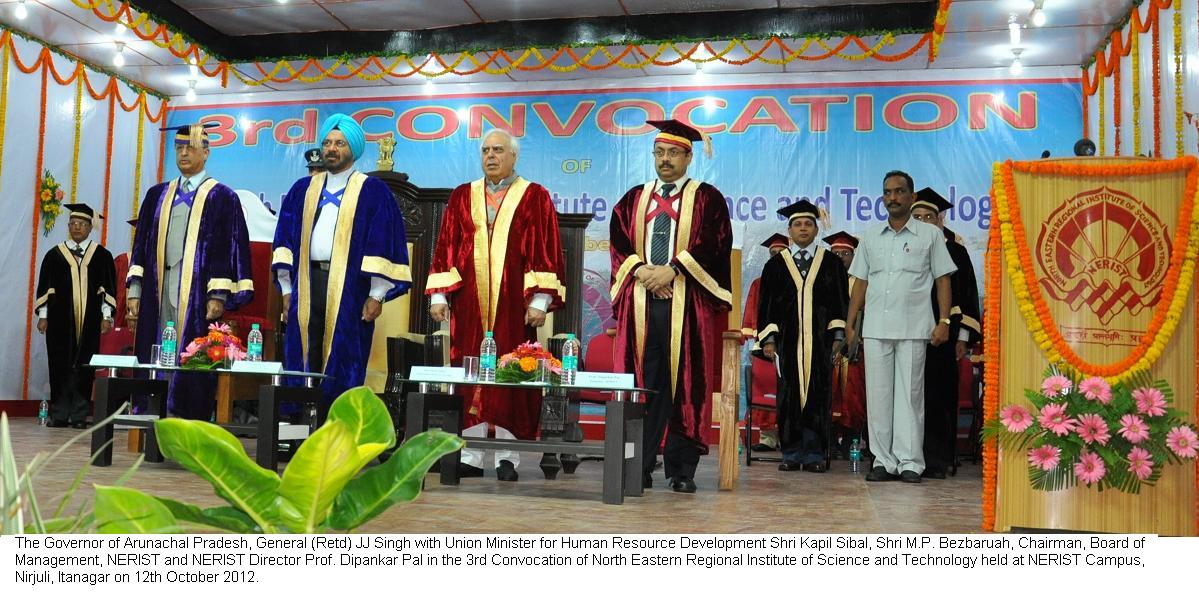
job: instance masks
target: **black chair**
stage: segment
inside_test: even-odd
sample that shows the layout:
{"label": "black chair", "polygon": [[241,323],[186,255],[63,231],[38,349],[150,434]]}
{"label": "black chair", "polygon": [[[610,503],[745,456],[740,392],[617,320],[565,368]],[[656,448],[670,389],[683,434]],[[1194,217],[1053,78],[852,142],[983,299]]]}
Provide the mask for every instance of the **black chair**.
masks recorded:
{"label": "black chair", "polygon": [[[781,456],[764,457],[754,456],[753,451],[752,433],[753,427],[753,414],[755,409],[777,410],[777,396],[775,404],[754,402],[753,381],[753,360],[757,357],[751,357],[749,361],[744,365],[742,377],[745,385],[747,406],[745,420],[745,444],[746,466],[752,466],[753,461],[764,462],[782,462]],[[767,393],[764,397],[774,397]]]}
{"label": "black chair", "polygon": [[408,378],[413,366],[447,365],[449,337],[445,334],[436,333],[431,335],[405,334],[387,339],[387,354],[388,372],[383,392],[378,395],[384,402],[391,416],[398,438],[404,438],[406,403],[405,398],[408,392],[416,390],[416,385],[401,381]]}

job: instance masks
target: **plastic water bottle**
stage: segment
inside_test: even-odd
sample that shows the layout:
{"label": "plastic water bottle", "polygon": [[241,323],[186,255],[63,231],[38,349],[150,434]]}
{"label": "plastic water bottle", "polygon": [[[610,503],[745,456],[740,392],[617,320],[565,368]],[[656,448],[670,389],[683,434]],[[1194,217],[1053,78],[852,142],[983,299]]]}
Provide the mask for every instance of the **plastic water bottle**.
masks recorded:
{"label": "plastic water bottle", "polygon": [[581,350],[581,346],[574,334],[567,333],[567,337],[562,349],[562,370],[561,383],[565,385],[573,385],[576,381],[578,369],[578,361]]}
{"label": "plastic water bottle", "polygon": [[497,346],[491,331],[487,331],[480,347],[480,365],[479,380],[483,382],[494,382],[496,378],[497,360]]}
{"label": "plastic water bottle", "polygon": [[178,355],[177,338],[177,333],[175,329],[175,323],[172,321],[168,321],[162,333],[159,365],[165,367],[175,367]]}
{"label": "plastic water bottle", "polygon": [[247,336],[247,361],[256,362],[262,361],[263,357],[263,336],[258,324],[255,323]]}
{"label": "plastic water bottle", "polygon": [[38,426],[47,426],[49,422],[49,404],[47,400],[43,399],[39,404],[38,417]]}
{"label": "plastic water bottle", "polygon": [[851,468],[851,472],[856,473],[860,472],[861,452],[861,445],[859,437],[855,436],[850,445],[849,456]]}
{"label": "plastic water bottle", "polygon": [[315,432],[319,426],[318,420],[319,416],[317,407],[315,403],[313,403],[308,406],[307,416],[310,434]]}

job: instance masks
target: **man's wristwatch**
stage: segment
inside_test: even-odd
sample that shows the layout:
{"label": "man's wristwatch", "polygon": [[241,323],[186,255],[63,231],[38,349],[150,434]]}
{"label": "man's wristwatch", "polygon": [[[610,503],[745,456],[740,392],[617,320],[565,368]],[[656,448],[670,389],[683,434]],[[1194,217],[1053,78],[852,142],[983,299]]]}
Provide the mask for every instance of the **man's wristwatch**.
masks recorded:
{"label": "man's wristwatch", "polygon": [[943,324],[948,326],[951,325],[951,320],[948,318],[942,318],[939,322],[939,324]]}

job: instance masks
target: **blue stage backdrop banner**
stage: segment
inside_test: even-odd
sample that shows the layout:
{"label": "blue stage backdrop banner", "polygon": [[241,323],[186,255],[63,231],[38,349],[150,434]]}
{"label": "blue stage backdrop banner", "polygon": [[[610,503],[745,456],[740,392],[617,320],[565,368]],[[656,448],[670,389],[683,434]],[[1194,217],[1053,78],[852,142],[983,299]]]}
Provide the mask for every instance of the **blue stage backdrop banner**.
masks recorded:
{"label": "blue stage backdrop banner", "polygon": [[[630,187],[655,178],[651,150],[654,130],[644,124],[647,119],[676,118],[711,134],[715,153],[709,160],[697,149],[689,175],[710,182],[725,194],[743,252],[743,288],[759,273],[768,253],[756,244],[786,226],[775,210],[802,198],[814,201],[827,212],[821,235],[844,229],[857,235],[886,219],[880,197],[884,172],[898,168],[913,175],[917,189],[931,185],[955,205],[946,221],[970,249],[981,284],[983,251],[993,214],[989,194],[992,164],[997,160],[1038,158],[1047,149],[1055,157],[1069,155],[1081,131],[1081,93],[1077,79],[934,81],[616,89],[557,89],[549,91],[344,98],[319,97],[303,101],[172,107],[169,123],[214,122],[209,173],[239,190],[248,190],[274,209],[296,179],[306,175],[302,153],[318,145],[317,130],[322,119],[335,112],[349,113],[363,124],[369,142],[393,135],[395,171],[407,172],[414,184],[425,187],[451,187],[481,177],[479,144],[491,128],[504,128],[521,139],[518,173],[549,188],[560,212],[594,213],[588,232],[583,290],[584,336],[591,337],[610,325],[608,234],[612,207]],[[357,168],[374,171],[379,147],[371,142]]]}

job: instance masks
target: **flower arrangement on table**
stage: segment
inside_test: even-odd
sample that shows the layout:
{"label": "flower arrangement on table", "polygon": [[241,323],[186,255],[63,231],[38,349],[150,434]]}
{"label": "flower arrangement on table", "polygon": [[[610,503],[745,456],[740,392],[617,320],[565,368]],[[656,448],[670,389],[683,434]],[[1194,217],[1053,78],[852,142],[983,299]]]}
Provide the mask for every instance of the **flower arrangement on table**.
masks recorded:
{"label": "flower arrangement on table", "polygon": [[231,361],[246,359],[246,349],[241,339],[235,336],[229,326],[223,323],[211,323],[207,335],[193,339],[180,356],[180,367],[194,369],[213,369],[227,365]]}
{"label": "flower arrangement on table", "polygon": [[46,169],[40,181],[38,192],[39,205],[43,222],[43,236],[48,235],[55,225],[56,220],[62,209],[61,204],[65,195],[64,191],[49,170]]}
{"label": "flower arrangement on table", "polygon": [[995,438],[1004,450],[1027,451],[1029,479],[1034,489],[1048,491],[1066,489],[1077,483],[1138,494],[1142,485],[1152,485],[1159,480],[1166,463],[1179,463],[1183,459],[1195,459],[1199,450],[1199,438],[1193,425],[1186,422],[1184,413],[1172,408],[1173,392],[1164,380],[1152,380],[1147,372],[1141,371],[1114,385],[1099,377],[1082,378],[1076,373],[1049,368],[1039,390],[1025,390],[1025,396],[1032,405],[1032,410],[1022,404],[1011,404],[1001,409],[998,419],[987,423],[982,433],[985,439]]}
{"label": "flower arrangement on table", "polygon": [[560,384],[562,369],[562,363],[537,342],[524,342],[513,351],[502,356],[497,363],[496,381],[503,383],[518,383],[537,380],[538,360],[545,359],[549,365],[549,383],[555,385]]}

